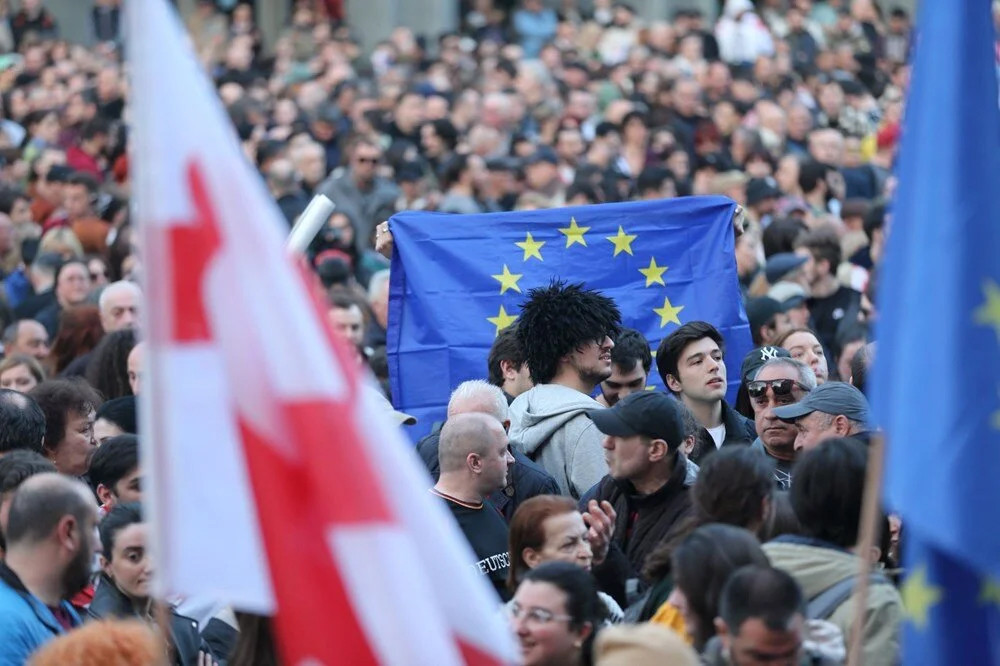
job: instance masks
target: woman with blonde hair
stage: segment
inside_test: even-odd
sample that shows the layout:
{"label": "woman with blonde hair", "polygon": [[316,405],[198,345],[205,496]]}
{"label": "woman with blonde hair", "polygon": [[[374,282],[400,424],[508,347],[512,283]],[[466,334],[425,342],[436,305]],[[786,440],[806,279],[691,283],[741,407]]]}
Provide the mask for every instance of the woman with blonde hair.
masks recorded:
{"label": "woman with blonde hair", "polygon": [[0,388],[16,390],[22,393],[27,393],[46,379],[46,374],[40,363],[33,357],[21,354],[16,354],[0,360]]}
{"label": "woman with blonde hair", "polygon": [[62,256],[64,260],[74,258],[82,258],[84,255],[83,247],[79,240],[72,230],[66,227],[58,227],[49,230],[42,235],[39,247],[39,253],[54,253]]}

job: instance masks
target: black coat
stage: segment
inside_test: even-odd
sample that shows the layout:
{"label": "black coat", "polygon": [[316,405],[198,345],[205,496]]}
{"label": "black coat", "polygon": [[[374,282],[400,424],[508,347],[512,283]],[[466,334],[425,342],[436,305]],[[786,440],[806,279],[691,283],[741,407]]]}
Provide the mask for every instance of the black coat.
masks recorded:
{"label": "black coat", "polygon": [[[754,421],[737,412],[723,399],[722,404],[722,420],[725,425],[726,431],[722,446],[741,445],[750,446],[757,437]],[[715,452],[714,440],[705,428],[701,428],[697,437],[695,448],[691,453],[690,460],[700,466],[708,456]]]}
{"label": "black coat", "polygon": [[[539,465],[520,452],[516,446],[510,446],[511,452],[515,460],[508,475],[508,486],[490,495],[487,499],[503,516],[508,523],[519,505],[532,497],[543,494],[560,494],[556,480]],[[441,428],[437,428],[418,442],[417,451],[435,482],[439,479],[440,471],[438,455]]]}
{"label": "black coat", "polygon": [[[180,666],[197,666],[199,653],[203,651],[212,654],[210,647],[202,638],[199,632],[198,623],[193,619],[180,615],[170,608],[170,631],[175,665]],[[88,609],[88,615],[96,619],[129,618],[147,619],[139,616],[130,600],[124,595],[108,577],[102,574],[96,587],[95,594]]]}
{"label": "black coat", "polygon": [[692,511],[686,478],[687,468],[685,456],[679,451],[670,478],[659,490],[647,495],[639,495],[629,481],[616,481],[608,475],[580,499],[580,507],[583,511],[589,500],[608,501],[613,507],[617,515],[611,550],[604,562],[594,568],[594,573],[602,589],[625,606],[640,590],[643,585],[640,573],[647,557]]}

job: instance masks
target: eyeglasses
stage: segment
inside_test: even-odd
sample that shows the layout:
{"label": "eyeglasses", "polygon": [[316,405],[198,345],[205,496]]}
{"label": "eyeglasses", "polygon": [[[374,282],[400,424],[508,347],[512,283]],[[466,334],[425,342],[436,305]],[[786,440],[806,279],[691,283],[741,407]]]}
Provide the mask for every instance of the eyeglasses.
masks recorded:
{"label": "eyeglasses", "polygon": [[547,624],[553,621],[570,621],[574,618],[568,615],[557,615],[546,609],[535,607],[525,609],[515,602],[507,606],[507,614],[511,620],[517,620],[524,616],[526,622],[533,625],[538,626]]}
{"label": "eyeglasses", "polygon": [[796,386],[806,392],[810,392],[810,388],[795,380],[789,379],[776,379],[772,380],[757,380],[748,382],[747,387],[748,393],[751,398],[759,398],[765,395],[769,386],[776,397],[781,396],[786,396],[792,393],[792,388]]}

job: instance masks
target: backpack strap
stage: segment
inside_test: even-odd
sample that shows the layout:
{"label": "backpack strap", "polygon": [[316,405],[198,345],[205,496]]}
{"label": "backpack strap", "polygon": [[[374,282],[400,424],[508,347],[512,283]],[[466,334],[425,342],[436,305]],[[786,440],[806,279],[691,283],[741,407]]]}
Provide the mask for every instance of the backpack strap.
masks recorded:
{"label": "backpack strap", "polygon": [[[809,600],[806,615],[808,619],[826,620],[845,602],[849,599],[853,592],[857,576],[852,575],[836,582]],[[889,584],[888,580],[883,574],[876,572],[871,572],[868,577],[869,585],[873,586],[879,584]]]}

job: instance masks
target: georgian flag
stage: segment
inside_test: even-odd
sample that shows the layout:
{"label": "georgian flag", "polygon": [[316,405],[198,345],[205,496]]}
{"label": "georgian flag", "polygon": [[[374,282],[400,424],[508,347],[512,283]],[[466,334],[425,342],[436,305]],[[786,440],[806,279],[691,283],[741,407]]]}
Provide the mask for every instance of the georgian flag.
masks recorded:
{"label": "georgian flag", "polygon": [[348,351],[331,333],[306,276],[283,251],[284,222],[259,177],[244,157],[232,128],[175,15],[165,0],[131,0],[128,6],[135,211],[145,268],[147,353],[142,398],[144,463],[150,484],[146,495],[153,527],[159,593],[215,595],[243,609],[276,614],[279,641],[287,664],[496,664],[513,661],[513,644],[497,611],[497,597],[468,564],[475,559],[451,518],[427,491],[428,481],[396,428],[369,392]]}

